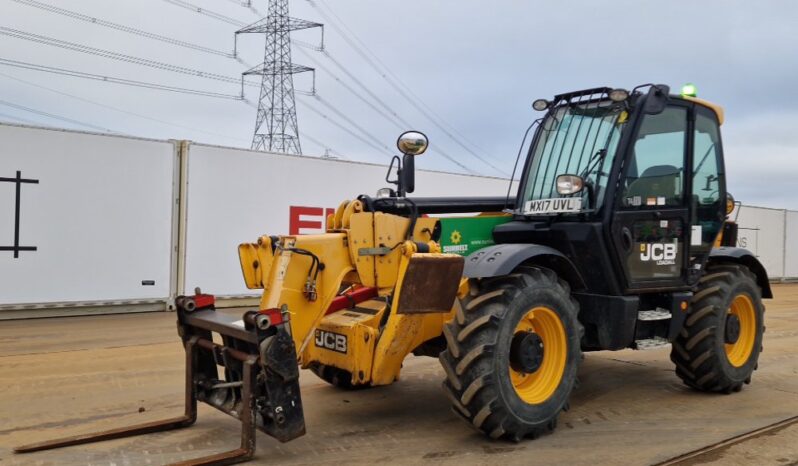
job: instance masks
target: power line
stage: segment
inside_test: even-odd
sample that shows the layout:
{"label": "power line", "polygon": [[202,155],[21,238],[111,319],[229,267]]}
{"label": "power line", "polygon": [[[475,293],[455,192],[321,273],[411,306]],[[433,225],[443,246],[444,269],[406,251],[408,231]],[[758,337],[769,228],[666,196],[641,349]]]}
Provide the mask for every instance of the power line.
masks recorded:
{"label": "power line", "polygon": [[315,113],[335,126],[349,134],[355,138],[379,152],[389,157],[394,156],[388,152],[383,152],[383,149],[338,122],[314,107],[300,99],[296,101],[303,105],[309,110]]}
{"label": "power line", "polygon": [[[332,57],[323,46],[319,47],[309,43],[292,39],[291,42],[310,49],[324,53],[326,57],[330,60],[370,95],[374,99],[384,107],[394,118],[382,111],[355,90],[309,54],[298,48],[305,56],[311,60],[340,84],[362,101],[373,110],[385,118],[400,129],[405,129],[413,126],[405,120],[400,117],[390,106],[383,101],[374,93],[361,81],[351,73],[339,62]],[[356,128],[368,137],[377,142],[377,144],[387,149],[384,144],[372,136],[349,118],[341,113],[324,100],[323,103],[336,113],[340,115]],[[464,170],[471,173],[476,173],[458,161],[440,148],[435,148],[430,151],[442,156]],[[315,93],[311,93],[295,90],[296,93],[313,96]],[[363,137],[357,137],[362,141]],[[346,130],[351,133],[352,130]]]}
{"label": "power line", "polygon": [[[0,27],[0,34],[53,46],[165,70],[228,82],[239,82],[233,78],[174,65],[106,50],[4,27]],[[239,96],[202,91],[178,87],[92,74],[78,71],[4,59],[0,58],[0,65],[4,65],[33,70],[118,84],[211,97],[217,97],[242,100]],[[86,21],[119,30],[213,54],[233,58],[232,54],[228,54],[184,41],[180,41],[116,23],[109,22],[78,13],[31,0],[12,0],[17,2],[76,19]],[[360,140],[381,151],[378,146],[387,147],[351,119],[326,101],[319,99],[322,103],[377,144],[370,143],[320,112],[321,116]],[[52,117],[106,131],[110,130],[54,115]],[[193,5],[179,0],[164,0],[185,8],[195,9]],[[153,118],[108,106],[104,107],[149,119]],[[51,89],[46,89],[99,105],[104,105]],[[213,13],[196,7],[197,12],[206,14]],[[226,17],[210,14],[216,19],[224,21]],[[164,121],[152,119],[161,123],[183,127]],[[257,85],[250,82],[243,82],[248,85]],[[372,109],[378,110],[371,104]],[[324,147],[329,147],[321,142]]]}
{"label": "power line", "polygon": [[354,121],[343,112],[334,107],[333,105],[321,97],[317,93],[314,97],[317,101],[329,109],[340,118],[348,123],[362,133],[366,137],[371,140],[377,145],[382,147],[386,150],[390,151],[390,149],[381,141],[375,137],[368,131]]}
{"label": "power line", "polygon": [[243,22],[235,19],[200,7],[191,3],[181,0],[164,0],[166,2],[213,18],[239,27],[246,25],[247,24]]}
{"label": "power line", "polygon": [[338,61],[326,50],[321,52],[337,67],[353,81],[357,84],[387,111],[400,121],[404,126],[405,129],[414,126],[400,117],[393,109],[373,92],[360,80],[344,66]]}
{"label": "power line", "polygon": [[264,15],[256,8],[252,5],[252,0],[240,1],[242,0],[226,0],[230,2],[246,8],[250,10],[253,14],[260,16],[258,17],[263,17]]}
{"label": "power line", "polygon": [[0,57],[0,65],[32,70],[67,76],[137,87],[202,96],[207,97],[219,98],[233,100],[244,100],[240,95],[225,94],[193,89],[174,86],[170,86],[154,83],[107,76],[88,73],[72,70],[6,59]]}
{"label": "power line", "polygon": [[162,124],[207,134],[232,140],[236,140],[243,141],[241,139],[222,134],[204,130],[167,121],[134,112],[97,102],[65,92],[42,85],[34,83],[5,74],[0,72],[0,76],[34,87],[42,89],[100,107],[144,119],[156,122]]}
{"label": "power line", "polygon": [[[337,21],[352,37],[382,68],[382,70],[401,86],[422,106],[433,115],[437,117],[443,123],[459,135],[465,140],[467,140],[466,136],[461,133],[457,128],[447,122],[430,107],[426,104],[424,100],[414,93],[412,89],[406,84],[380,59],[378,54],[374,53],[363,40],[361,40],[349,26],[328,6],[324,5],[327,10]],[[469,141],[472,146],[477,148],[484,153],[488,152]],[[315,5],[311,5],[317,9]]]}
{"label": "power line", "polygon": [[[78,71],[63,69],[4,59],[0,58],[0,65],[15,66],[21,68],[29,69],[126,85],[206,96],[228,98],[241,101],[240,97],[162,85],[158,84],[90,74]],[[28,33],[21,31],[0,27],[0,32],[18,38],[92,54],[171,71],[175,65],[168,64],[94,48],[57,39]],[[44,9],[78,19],[94,22],[94,18],[64,9],[50,6],[34,0],[12,0],[37,7],[41,4]],[[164,0],[170,3],[208,15],[218,20],[238,25],[246,24],[222,15],[217,14],[180,0]],[[372,136],[364,129],[324,100],[321,102],[360,131],[386,149],[384,144]],[[390,121],[390,117],[364,98],[325,67],[324,69],[340,83],[372,108]],[[362,141],[379,150],[378,146],[366,141],[362,136],[356,135],[351,131],[323,114],[312,109],[337,126]],[[133,33],[140,30],[116,23],[106,22],[114,25],[116,29]],[[188,42],[182,42],[190,48],[211,53],[217,52]],[[210,74],[196,70],[184,69],[189,74],[208,78]],[[299,41],[301,45],[317,50],[323,50],[323,48]],[[226,77],[217,75],[214,79],[229,81]],[[137,34],[158,40],[154,35],[147,34]],[[307,95],[313,94],[296,90],[296,93]],[[222,53],[220,53],[233,59],[234,55]],[[168,40],[168,42],[178,46],[175,42]],[[245,82],[254,87],[255,83]],[[367,90],[372,96],[376,97],[371,91]],[[337,66],[342,67],[339,63],[335,62]],[[405,123],[405,127],[411,126]],[[396,125],[401,129],[402,125]]]}
{"label": "power line", "polygon": [[[129,111],[90,100],[48,87],[30,82],[2,73],[0,73],[1,76],[35,87],[43,89],[78,100],[122,113],[168,125],[224,138],[242,142],[246,140],[223,134],[182,125]],[[329,145],[307,133],[303,131],[303,136],[323,149],[328,149],[341,158],[348,158]],[[9,114],[0,113],[0,116],[13,119],[23,123],[34,124],[42,124],[42,123]]]}
{"label": "power line", "polygon": [[[238,138],[223,134],[182,125],[174,123],[111,106],[77,96],[45,86],[33,83],[2,73],[0,73],[1,76],[32,86],[43,89],[88,103],[126,114],[168,125],[224,138],[244,142],[244,139]],[[302,135],[323,149],[328,149],[340,158],[348,158],[328,145],[304,131]],[[0,117],[6,117],[24,123],[37,125],[43,123],[4,113],[0,113]],[[56,117],[57,116],[48,114],[48,116]],[[76,120],[70,120],[76,123]]]}
{"label": "power line", "polygon": [[[340,33],[342,37],[378,74],[412,105],[448,137],[457,144],[476,158],[497,171],[504,174],[504,171],[494,165],[483,157],[477,154],[469,147],[461,141],[466,138],[462,134],[459,139],[444,127],[445,121],[440,118],[436,118],[423,108],[423,106],[417,102],[418,98],[412,98],[398,83],[402,83],[396,76],[391,73],[388,67],[380,61],[380,65],[387,71],[383,71],[377,64],[363,49],[369,50],[363,42],[357,39],[362,44],[362,50],[360,45],[356,44],[354,40],[349,37],[350,33],[354,38],[358,37],[349,29],[349,34],[336,24],[334,20],[321,9],[314,0],[305,0]],[[344,24],[340,17],[336,16],[338,22]],[[389,79],[387,74],[392,74],[393,79]],[[378,60],[379,60],[374,53],[368,50]],[[328,7],[326,8],[334,15],[331,9]]]}
{"label": "power line", "polygon": [[148,59],[97,48],[40,35],[5,27],[0,26],[0,34],[41,44],[58,47],[70,50],[116,60],[182,74],[225,82],[238,84],[240,83],[251,86],[259,86],[259,84],[240,80],[237,78],[203,71]]}
{"label": "power line", "polygon": [[45,3],[34,0],[11,0],[11,1],[78,20],[132,34],[166,43],[207,53],[222,56],[229,58],[235,58],[231,52],[226,52],[196,44],[153,33],[121,24],[86,15]]}
{"label": "power line", "polygon": [[[332,106],[332,104],[321,98],[317,93],[316,97],[321,103],[329,108],[340,117],[356,128],[379,145],[389,150],[383,143],[374,137],[366,130],[357,124],[350,118],[342,112]],[[327,70],[323,65],[319,65],[321,69],[329,73],[348,90],[354,94],[381,115],[396,125],[400,129],[406,129],[413,126],[400,119],[404,126],[398,123],[389,116],[382,112],[361,96],[353,89]],[[460,162],[455,158],[439,148],[435,148],[432,152],[442,156],[464,170],[470,173],[476,173]]]}
{"label": "power line", "polygon": [[[338,82],[372,109],[400,129],[405,130],[413,126],[393,111],[391,107],[378,98],[369,88],[350,73],[324,49],[323,53],[340,68],[352,79],[358,83],[370,96],[382,104],[394,117],[387,114],[366,99],[327,68],[316,60],[308,53],[299,48],[298,50],[302,53],[320,68],[326,72]],[[464,165],[451,155],[439,148],[429,150],[429,152],[442,156],[464,170],[470,173],[475,173],[473,170]]]}
{"label": "power line", "polygon": [[377,107],[365,98],[353,88],[323,65],[310,54],[301,49],[297,49],[307,58],[313,62],[318,67],[329,75],[343,87],[355,96],[370,108],[379,114],[388,121],[400,129],[406,129],[409,125],[404,125]]}
{"label": "power line", "polygon": [[50,113],[2,100],[0,100],[0,104],[9,107],[47,117],[63,121],[108,133],[114,133],[123,134],[103,127],[87,123],[55,114]]}
{"label": "power line", "polygon": [[302,137],[309,140],[315,144],[322,148],[322,150],[328,151],[340,158],[346,159],[347,157],[342,155],[342,154],[332,148],[328,145],[303,131]]}
{"label": "power line", "polygon": [[14,120],[11,122],[15,122],[25,124],[29,124],[36,125],[41,123],[21,117],[4,113],[0,113],[0,117],[7,118],[5,119]]}

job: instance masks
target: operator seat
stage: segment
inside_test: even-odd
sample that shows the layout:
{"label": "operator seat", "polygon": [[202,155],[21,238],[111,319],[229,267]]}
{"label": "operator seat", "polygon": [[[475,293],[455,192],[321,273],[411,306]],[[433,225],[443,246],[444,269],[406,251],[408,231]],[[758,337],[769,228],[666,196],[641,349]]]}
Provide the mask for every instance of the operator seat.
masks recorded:
{"label": "operator seat", "polygon": [[680,171],[677,167],[670,165],[657,165],[645,169],[641,175],[630,185],[627,192],[627,196],[639,196],[644,200],[649,197],[666,197],[666,202],[669,200],[677,199],[681,191],[680,180]]}

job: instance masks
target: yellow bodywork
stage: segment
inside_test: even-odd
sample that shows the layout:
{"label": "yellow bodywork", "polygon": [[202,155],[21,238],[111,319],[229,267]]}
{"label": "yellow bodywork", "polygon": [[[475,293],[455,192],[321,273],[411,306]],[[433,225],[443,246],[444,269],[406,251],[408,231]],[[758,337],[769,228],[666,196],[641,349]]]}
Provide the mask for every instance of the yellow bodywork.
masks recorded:
{"label": "yellow bodywork", "polygon": [[[352,374],[352,384],[388,385],[398,378],[402,362],[407,355],[426,341],[441,336],[444,323],[452,318],[455,294],[463,292],[460,277],[463,259],[459,255],[441,254],[439,245],[431,239],[437,220],[432,218],[417,218],[410,241],[407,234],[411,219],[380,212],[365,212],[360,201],[346,201],[329,217],[327,234],[282,236],[276,241],[265,235],[256,242],[239,245],[239,256],[246,285],[251,289],[264,289],[259,309],[282,309],[287,313],[300,364],[305,368],[317,363],[342,369]],[[376,287],[378,297],[326,315],[331,302],[344,290],[354,287]],[[420,283],[406,271],[416,261],[441,265],[457,272],[455,279]],[[400,301],[403,289],[418,290],[422,285],[425,293],[413,293],[413,313],[404,313]],[[432,299],[451,296],[444,306]],[[317,265],[314,256],[321,262]]]}

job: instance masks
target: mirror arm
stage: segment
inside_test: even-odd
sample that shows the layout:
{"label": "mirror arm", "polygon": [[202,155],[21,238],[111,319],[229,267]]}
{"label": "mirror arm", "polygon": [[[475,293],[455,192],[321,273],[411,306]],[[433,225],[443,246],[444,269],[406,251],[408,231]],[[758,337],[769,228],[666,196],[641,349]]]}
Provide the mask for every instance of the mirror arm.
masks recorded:
{"label": "mirror arm", "polygon": [[414,159],[414,155],[410,154],[404,154],[401,167],[398,178],[399,179],[398,190],[398,195],[404,198],[405,194],[414,192],[415,180]]}
{"label": "mirror arm", "polygon": [[[400,181],[401,167],[402,169],[401,163],[401,159],[397,156],[393,156],[389,165],[388,170],[385,177],[385,182],[392,184],[399,185]],[[390,175],[395,163],[397,164],[397,178],[393,180],[389,179]]]}

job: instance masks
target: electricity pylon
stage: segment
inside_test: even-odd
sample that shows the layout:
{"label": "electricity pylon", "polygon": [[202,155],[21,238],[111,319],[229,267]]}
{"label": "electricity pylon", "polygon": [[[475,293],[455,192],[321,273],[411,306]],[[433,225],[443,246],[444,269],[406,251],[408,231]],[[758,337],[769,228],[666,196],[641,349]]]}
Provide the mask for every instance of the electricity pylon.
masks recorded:
{"label": "electricity pylon", "polygon": [[237,31],[235,35],[247,33],[260,33],[266,35],[266,41],[264,59],[262,63],[242,73],[242,78],[252,74],[262,76],[255,127],[251,148],[257,150],[294,154],[302,154],[296,111],[293,75],[305,72],[313,72],[315,82],[315,69],[293,63],[291,59],[291,48],[290,31],[320,27],[324,28],[322,24],[295,18],[289,16],[288,0],[269,0],[267,17]]}

